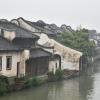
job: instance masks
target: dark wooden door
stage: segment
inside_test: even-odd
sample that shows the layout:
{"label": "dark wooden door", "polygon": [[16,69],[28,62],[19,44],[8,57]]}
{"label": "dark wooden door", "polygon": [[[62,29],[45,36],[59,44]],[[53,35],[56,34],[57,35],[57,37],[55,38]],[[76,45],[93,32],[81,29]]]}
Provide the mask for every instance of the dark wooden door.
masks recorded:
{"label": "dark wooden door", "polygon": [[39,75],[43,75],[47,73],[48,71],[48,67],[49,63],[48,58],[39,58],[35,59],[30,59],[26,61],[26,75],[30,76]]}
{"label": "dark wooden door", "polygon": [[17,78],[19,75],[19,70],[20,62],[17,62]]}

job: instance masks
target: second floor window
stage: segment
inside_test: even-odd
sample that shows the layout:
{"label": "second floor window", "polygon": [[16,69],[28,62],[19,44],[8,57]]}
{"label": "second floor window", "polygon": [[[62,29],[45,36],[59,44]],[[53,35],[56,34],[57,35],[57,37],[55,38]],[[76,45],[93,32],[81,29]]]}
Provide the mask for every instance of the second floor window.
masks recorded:
{"label": "second floor window", "polygon": [[12,57],[11,56],[7,56],[6,59],[6,68],[7,70],[11,70],[12,64]]}

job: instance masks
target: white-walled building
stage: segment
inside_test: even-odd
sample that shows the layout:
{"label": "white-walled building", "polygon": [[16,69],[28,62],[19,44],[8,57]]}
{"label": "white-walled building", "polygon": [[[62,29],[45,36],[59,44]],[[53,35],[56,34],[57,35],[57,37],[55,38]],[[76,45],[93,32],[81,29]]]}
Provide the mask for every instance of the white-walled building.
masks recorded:
{"label": "white-walled building", "polygon": [[[22,55],[23,51],[22,49],[15,46],[7,40],[4,38],[0,36],[0,74],[8,77],[20,76],[25,74],[24,71],[24,70],[23,68],[21,72],[20,69],[21,71],[21,67],[24,67],[23,65],[23,61],[20,59],[22,59]],[[23,66],[20,67],[21,64]]]}
{"label": "white-walled building", "polygon": [[0,21],[0,30],[1,28],[0,35],[0,75],[3,75],[7,77],[22,77],[26,75],[30,76],[37,75],[41,76],[42,75],[47,74],[49,65],[49,58],[51,55],[51,54],[44,50],[36,47],[36,42],[39,38],[39,37],[33,34],[29,31],[9,22],[4,22]]}
{"label": "white-walled building", "polygon": [[[61,68],[62,70],[66,69],[73,70],[78,70],[79,72],[79,62],[80,58],[82,55],[82,53],[80,52],[67,47],[58,42],[53,39],[50,39],[47,35],[40,32],[38,31],[40,30],[36,30],[37,28],[31,26],[27,26],[28,24],[21,19],[17,19],[20,20],[20,24],[17,20],[17,23],[16,20],[12,20],[12,22],[6,22],[0,21],[0,61],[0,74],[9,77],[22,77],[26,75],[32,76],[34,75],[38,75],[40,76],[46,74],[51,71],[52,71],[55,73],[58,68]],[[37,46],[37,42],[38,40],[38,44]],[[38,33],[33,33],[36,32]],[[21,24],[21,28],[20,26]]]}
{"label": "white-walled building", "polygon": [[[66,69],[71,70],[75,70],[79,71],[79,69],[80,65],[79,67],[80,59],[81,55],[82,57],[82,52],[80,52],[65,46],[58,42],[53,39],[50,39],[47,35],[43,34],[41,34],[40,39],[38,41],[38,45],[42,47],[46,50],[54,54],[55,56],[55,54],[60,56],[61,58],[61,63],[60,61],[61,64],[60,65],[62,70]],[[57,67],[56,66],[57,61],[50,63],[55,65],[55,67],[53,68],[59,68]],[[53,70],[55,71],[56,69]],[[58,65],[59,67],[59,64]]]}

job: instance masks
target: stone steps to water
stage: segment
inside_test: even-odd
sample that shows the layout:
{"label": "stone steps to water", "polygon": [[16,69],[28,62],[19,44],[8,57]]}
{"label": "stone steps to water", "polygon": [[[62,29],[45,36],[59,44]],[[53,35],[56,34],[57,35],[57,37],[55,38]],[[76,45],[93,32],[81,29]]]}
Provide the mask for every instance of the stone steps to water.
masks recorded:
{"label": "stone steps to water", "polygon": [[19,79],[15,79],[14,90],[17,91],[21,90],[25,87],[24,86],[25,81]]}

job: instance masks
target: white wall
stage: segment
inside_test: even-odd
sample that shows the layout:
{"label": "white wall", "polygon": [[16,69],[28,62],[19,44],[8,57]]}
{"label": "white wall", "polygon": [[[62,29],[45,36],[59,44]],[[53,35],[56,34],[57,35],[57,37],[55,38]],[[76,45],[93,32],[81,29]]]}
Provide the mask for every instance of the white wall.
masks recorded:
{"label": "white wall", "polygon": [[54,46],[55,52],[56,53],[60,55],[62,60],[61,63],[61,69],[63,70],[64,69],[75,70],[79,70],[79,60],[82,55],[82,53],[67,47],[61,44],[54,40],[51,40],[54,42]]}
{"label": "white wall", "polygon": [[[28,51],[30,50],[25,50],[21,52],[12,52],[0,53],[0,56],[2,56],[2,71],[0,71],[0,74],[4,75],[8,77],[16,76],[17,74],[17,62],[20,62],[19,69],[19,73],[18,77],[23,77],[25,74],[26,66],[25,68],[25,63],[27,59],[29,59],[30,52]],[[6,56],[12,56],[12,63],[11,70],[6,70]]]}
{"label": "white wall", "polygon": [[[56,71],[59,67],[59,60],[55,60],[53,61],[49,61],[49,72],[53,71],[54,75]],[[57,69],[56,66],[56,62],[57,64]]]}
{"label": "white wall", "polygon": [[82,52],[80,52],[65,46],[58,42],[54,40],[49,38],[47,35],[43,34],[41,34],[39,41],[38,39],[38,44],[43,45],[46,43],[47,43],[51,46],[54,46],[54,51],[56,52],[53,52],[53,49],[47,49],[49,50],[45,49],[46,50],[52,53],[57,54],[61,56],[61,69],[63,70],[64,69],[75,70],[79,70],[79,60],[82,55]]}
{"label": "white wall", "polygon": [[30,52],[28,51],[30,50],[25,50],[21,53],[20,57],[21,55],[20,59],[20,63],[21,61],[20,66],[19,73],[19,77],[21,77],[25,76],[26,68],[26,60],[29,59]]}
{"label": "white wall", "polygon": [[75,62],[69,62],[66,60],[67,61],[62,60],[61,65],[62,65],[61,69],[64,70],[64,69],[75,70],[79,70],[79,62],[73,63]]}
{"label": "white wall", "polygon": [[16,35],[14,31],[8,31],[4,30],[4,38],[5,38],[11,41],[12,40],[14,39]]}
{"label": "white wall", "polygon": [[[20,53],[13,52],[9,53],[11,52],[7,53],[0,53],[0,56],[2,56],[2,71],[0,71],[0,74],[10,77],[18,75],[17,74],[17,62],[20,62]],[[6,70],[6,56],[12,56],[12,63],[11,70]]]}

